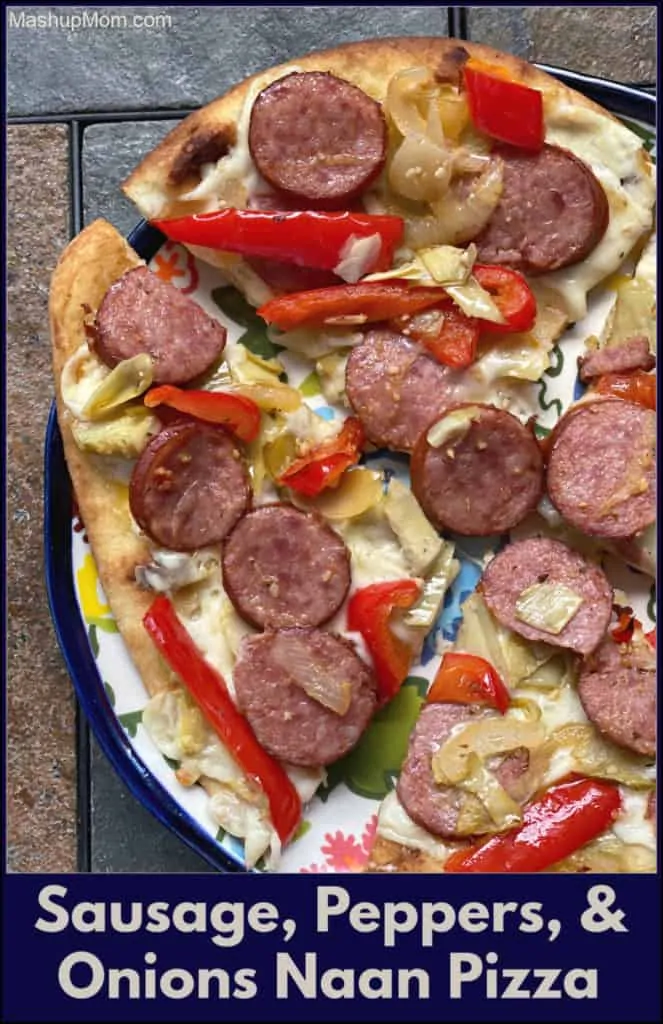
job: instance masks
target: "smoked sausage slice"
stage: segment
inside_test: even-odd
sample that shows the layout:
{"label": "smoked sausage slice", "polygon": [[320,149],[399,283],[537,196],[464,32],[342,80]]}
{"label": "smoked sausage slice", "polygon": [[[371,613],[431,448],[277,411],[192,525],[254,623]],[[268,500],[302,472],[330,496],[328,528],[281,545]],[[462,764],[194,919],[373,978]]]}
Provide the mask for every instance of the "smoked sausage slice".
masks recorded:
{"label": "smoked sausage slice", "polygon": [[494,152],[502,158],[504,166],[502,194],[488,224],[476,240],[479,262],[506,265],[530,276],[552,271],[580,262],[596,247],[606,231],[609,220],[609,207],[605,192],[590,168],[567,149],[546,144],[539,152],[533,153],[510,147],[500,147]]}
{"label": "smoked sausage slice", "polygon": [[233,440],[223,429],[195,421],[180,421],[165,427],[151,439],[135,465],[130,482],[129,496],[131,513],[138,524],[157,544],[170,549],[184,551],[193,550],[220,542],[250,506],[251,492],[248,474],[240,453]]}
{"label": "smoked sausage slice", "polygon": [[329,73],[316,71],[291,74],[277,80],[262,90],[253,104],[249,130],[249,149],[261,176],[273,187],[298,198],[301,202],[316,205],[343,206],[360,193],[375,179],[383,168],[386,156],[387,128],[381,105],[354,85]]}
{"label": "smoked sausage slice", "polygon": [[[289,763],[304,766],[322,766],[337,760],[354,747],[364,731],[377,707],[377,689],[371,670],[361,659],[348,639],[317,629],[292,628],[245,638],[241,644],[233,678],[238,705],[249,721],[261,745],[274,756]],[[333,688],[344,693],[347,706],[342,714],[309,695],[300,683],[309,685],[312,680],[322,695]]]}
{"label": "smoked sausage slice", "polygon": [[333,617],[345,600],[351,581],[349,552],[340,536],[317,514],[303,512],[288,504],[261,505],[240,521],[226,540],[222,557],[224,586],[235,608],[244,619],[260,629],[276,629],[297,626],[319,626]]}
{"label": "smoked sausage slice", "polygon": [[[413,491],[427,516],[437,528],[471,536],[486,536],[510,530],[536,507],[542,493],[544,472],[541,450],[531,430],[510,413],[488,405],[464,405],[455,407],[421,433],[415,446],[410,467]],[[441,440],[436,446],[431,443],[437,429]]]}
{"label": "smoked sausage slice", "polygon": [[616,744],[638,754],[654,758],[656,754],[656,664],[655,653],[645,641],[639,645],[619,645],[608,636],[583,666],[578,685],[578,693],[586,714],[602,735]]}
{"label": "smoked sausage slice", "polygon": [[226,343],[226,330],[219,322],[210,316],[194,301],[171,284],[161,280],[146,267],[140,266],[127,272],[110,287],[103,299],[96,318],[94,347],[101,360],[111,367],[140,353],[150,354],[154,364],[154,384],[183,385],[206,372],[220,357]]}
{"label": "smoked sausage slice", "polygon": [[656,520],[656,471],[655,462],[656,416],[654,411],[618,398],[602,398],[581,403],[570,409],[555,428],[549,452],[547,471],[547,488],[551,500],[562,516],[583,533],[608,539],[627,538],[639,533]]}
{"label": "smoked sausage slice", "polygon": [[[436,835],[446,838],[464,838],[457,831],[464,793],[458,787],[438,785],[433,776],[431,764],[432,756],[445,742],[455,727],[494,716],[491,710],[480,706],[455,703],[433,703],[423,707],[411,736],[407,755],[397,785],[397,795],[410,817],[419,825]],[[518,781],[529,767],[529,758],[525,750],[521,749],[501,758],[495,758],[496,764],[491,768],[500,783],[514,799],[520,800]]]}
{"label": "smoked sausage slice", "polygon": [[368,438],[377,446],[408,452],[412,450],[420,434],[437,415],[442,415],[454,402],[457,375],[453,371],[437,362],[418,345],[403,335],[387,330],[375,330],[367,333],[365,339],[351,351],[346,368],[346,394],[353,409],[361,420]]}
{"label": "smoked sausage slice", "polygon": [[[588,656],[600,643],[607,629],[612,611],[613,591],[603,571],[561,542],[541,537],[536,537],[510,543],[490,561],[482,576],[480,587],[489,609],[501,623],[529,640],[540,641]],[[516,613],[516,605],[523,592],[534,585],[543,583],[563,585],[582,598],[582,602],[570,620],[558,634],[533,626],[521,620]]]}

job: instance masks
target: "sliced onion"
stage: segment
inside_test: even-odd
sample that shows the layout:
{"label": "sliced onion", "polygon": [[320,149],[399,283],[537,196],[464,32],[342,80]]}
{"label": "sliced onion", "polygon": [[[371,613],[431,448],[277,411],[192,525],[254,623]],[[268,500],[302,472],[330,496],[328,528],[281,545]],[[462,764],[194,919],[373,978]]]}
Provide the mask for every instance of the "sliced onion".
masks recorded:
{"label": "sliced onion", "polygon": [[306,501],[300,501],[293,495],[299,506],[309,509],[315,509],[327,519],[333,522],[343,521],[357,518],[380,504],[383,499],[382,477],[380,473],[361,467],[344,472],[338,486],[325,490],[317,498]]}
{"label": "sliced onion", "polygon": [[649,789],[655,784],[656,770],[653,760],[621,749],[599,737],[593,726],[580,723],[574,723],[559,727],[551,733],[549,741],[552,752],[564,748],[568,749],[572,756],[575,770],[586,775],[612,780],[635,789]]}
{"label": "sliced onion", "polygon": [[[433,210],[440,223],[440,236],[435,244],[446,243],[455,245],[471,240],[477,236],[488,222],[498,203],[502,193],[503,183],[503,161],[499,158],[493,158],[468,191],[462,190],[457,182],[452,185],[442,199],[435,201],[432,205]],[[415,245],[408,236],[407,241],[417,249],[422,246]]]}
{"label": "sliced onion", "polygon": [[430,71],[426,68],[414,67],[397,73],[391,77],[388,85],[385,106],[386,111],[402,135],[426,135],[427,123],[417,106],[417,100],[426,89],[432,94],[432,83]]}
{"label": "sliced onion", "polygon": [[437,103],[437,107],[442,127],[445,137],[455,142],[460,138],[469,121],[469,108],[466,97],[453,86],[441,87]]}
{"label": "sliced onion", "polygon": [[477,797],[487,812],[496,829],[504,829],[513,827],[522,821],[522,808],[508,793],[500,783],[494,773],[490,771],[476,754],[472,753],[467,757],[468,767],[468,775],[459,784],[461,789]]}
{"label": "sliced onion", "polygon": [[492,158],[486,154],[478,154],[471,152],[464,147],[460,147],[454,150],[454,172],[462,174],[479,173],[486,170]]}
{"label": "sliced onion", "polygon": [[445,194],[450,182],[453,165],[453,158],[451,150],[434,142],[427,136],[407,135],[392,158],[388,173],[389,182],[394,191],[412,200],[429,202],[440,198]]}
{"label": "sliced onion", "polygon": [[545,732],[537,722],[525,722],[499,716],[467,724],[457,730],[433,755],[431,765],[435,780],[444,784],[457,784],[467,777],[471,768],[470,755],[475,754],[483,759],[523,747],[534,749],[542,745],[545,739]]}
{"label": "sliced onion", "polygon": [[290,679],[304,691],[312,699],[340,716],[346,715],[352,700],[352,684],[348,681],[339,681],[335,676],[335,667],[323,667],[313,658],[307,645],[297,637],[280,633],[275,637],[272,648],[273,656],[276,663],[287,672]]}
{"label": "sliced onion", "polygon": [[276,411],[291,412],[297,410],[302,404],[301,392],[285,384],[279,383],[246,383],[223,389],[224,391],[241,395],[252,400],[262,409],[266,411]]}

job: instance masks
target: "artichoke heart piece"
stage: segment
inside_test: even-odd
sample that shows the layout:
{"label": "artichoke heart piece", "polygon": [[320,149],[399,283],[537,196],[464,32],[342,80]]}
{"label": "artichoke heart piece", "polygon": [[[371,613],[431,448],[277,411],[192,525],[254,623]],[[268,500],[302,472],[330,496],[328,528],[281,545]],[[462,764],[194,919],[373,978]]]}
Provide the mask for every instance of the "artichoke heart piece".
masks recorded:
{"label": "artichoke heart piece", "polygon": [[466,250],[461,248],[449,245],[440,245],[421,249],[417,254],[433,279],[438,283],[445,285],[463,285],[468,281],[476,258],[477,250],[475,244],[470,244]]}
{"label": "artichoke heart piece", "polygon": [[113,416],[97,422],[72,419],[70,426],[75,443],[80,450],[88,453],[107,456],[116,456],[127,459],[137,458],[142,452],[150,437],[160,430],[160,420],[142,405],[125,409]]}
{"label": "artichoke heart piece", "polygon": [[559,727],[550,734],[549,742],[551,753],[564,749],[569,751],[573,760],[574,770],[588,776],[608,779],[622,784],[636,790],[653,788],[656,783],[656,767],[654,762],[644,757],[618,747],[599,735],[592,725],[580,723],[572,723]]}
{"label": "artichoke heart piece", "polygon": [[467,316],[479,318],[500,324],[505,324],[505,318],[487,290],[483,288],[475,278],[470,276],[465,283],[457,285],[445,285],[447,293]]}
{"label": "artichoke heart piece", "polygon": [[526,588],[519,596],[515,606],[515,615],[521,621],[534,628],[556,635],[560,634],[577,612],[583,602],[583,597],[564,585],[557,583],[540,583]]}
{"label": "artichoke heart piece", "polygon": [[414,574],[418,576],[426,575],[432,563],[439,555],[443,547],[443,541],[435,529],[431,525],[410,489],[396,479],[391,479],[384,503],[384,509],[389,525],[397,537],[406,557],[407,562]]}
{"label": "artichoke heart piece", "polygon": [[405,614],[403,620],[405,626],[423,628],[427,630],[434,624],[440,612],[448,589],[458,573],[460,567],[458,561],[454,557],[455,549],[452,542],[444,542],[441,550],[430,568],[430,573],[424,583],[421,597]]}
{"label": "artichoke heart piece", "polygon": [[471,773],[473,763],[471,759],[473,754],[484,760],[497,754],[504,754],[522,747],[535,750],[545,742],[545,732],[541,725],[537,722],[498,717],[475,721],[461,727],[434,753],[431,762],[431,768],[435,781],[442,784],[458,784]]}
{"label": "artichoke heart piece", "polygon": [[86,403],[82,411],[83,417],[90,420],[101,419],[120,406],[140,396],[151,386],[153,379],[153,362],[148,353],[141,353],[131,358],[121,361],[95,390]]}

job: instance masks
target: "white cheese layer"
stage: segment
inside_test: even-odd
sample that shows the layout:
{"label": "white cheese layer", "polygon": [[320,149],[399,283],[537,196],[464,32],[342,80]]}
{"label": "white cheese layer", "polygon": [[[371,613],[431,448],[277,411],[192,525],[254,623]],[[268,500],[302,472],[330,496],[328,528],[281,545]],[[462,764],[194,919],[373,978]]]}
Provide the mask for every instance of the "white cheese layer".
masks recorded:
{"label": "white cheese layer", "polygon": [[621,841],[630,845],[639,845],[654,851],[656,850],[656,835],[655,822],[647,816],[649,793],[636,791],[620,787],[620,791],[622,799],[622,811],[612,827],[612,831]]}
{"label": "white cheese layer", "polygon": [[222,157],[215,163],[203,165],[201,169],[201,181],[195,188],[179,197],[183,200],[208,200],[208,209],[213,210],[226,204],[220,201],[228,187],[240,183],[246,190],[247,196],[260,188],[261,181],[251,156],[248,139],[252,107],[259,93],[268,85],[282,77],[302,70],[299,66],[291,65],[277,72],[268,72],[258,77],[250,87],[236,123],[236,141],[230,152]]}
{"label": "white cheese layer", "polygon": [[652,234],[643,251],[636,267],[634,275],[635,279],[641,281],[649,286],[656,296],[657,290],[657,248],[656,235]]}
{"label": "white cheese layer", "polygon": [[63,401],[73,416],[79,419],[84,419],[83,410],[90,398],[103,381],[111,372],[109,367],[100,360],[96,354],[89,349],[87,342],[84,342],[70,357],[64,365],[61,376],[61,393]]}
{"label": "white cheese layer", "polygon": [[443,862],[447,858],[454,848],[453,844],[446,844],[440,839],[415,823],[407,813],[398,798],[396,792],[392,790],[384,799],[380,807],[378,815],[377,834],[383,838],[415,850],[420,850]]}

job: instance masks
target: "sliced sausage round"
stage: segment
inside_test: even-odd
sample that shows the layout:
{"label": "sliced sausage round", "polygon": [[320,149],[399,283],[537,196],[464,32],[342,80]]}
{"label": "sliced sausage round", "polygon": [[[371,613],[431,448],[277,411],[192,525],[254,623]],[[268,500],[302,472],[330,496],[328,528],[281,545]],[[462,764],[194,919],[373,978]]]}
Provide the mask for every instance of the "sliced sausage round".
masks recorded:
{"label": "sliced sausage round", "polygon": [[253,104],[249,130],[249,145],[252,157],[261,175],[274,187],[313,204],[344,204],[366,188],[380,174],[386,158],[387,126],[380,104],[354,85],[328,72],[291,73],[263,89]]}
{"label": "sliced sausage round", "polygon": [[656,468],[655,463],[656,415],[654,411],[618,398],[605,398],[581,403],[571,409],[556,426],[549,451],[547,470],[547,488],[551,501],[565,519],[584,533],[609,539],[627,538],[637,534],[656,520]]}
{"label": "sliced sausage round", "polygon": [[[431,765],[433,754],[445,743],[454,727],[494,716],[494,712],[484,707],[452,703],[434,703],[423,706],[411,737],[407,755],[402,767],[397,785],[397,794],[409,816],[419,825],[436,835],[447,838],[459,838],[457,830],[464,792],[457,787],[440,785],[435,782]],[[521,749],[498,760],[492,770],[500,783],[514,799],[520,800],[518,783],[529,767],[529,758],[526,751]]]}
{"label": "sliced sausage round", "polygon": [[319,626],[333,617],[345,600],[351,581],[350,554],[342,538],[317,514],[303,512],[288,504],[263,505],[245,516],[236,526],[225,542],[222,559],[224,586],[235,608],[244,619],[260,629],[277,629],[295,626]]}
{"label": "sliced sausage round", "polygon": [[[410,467],[413,491],[427,516],[437,528],[471,536],[485,536],[510,530],[536,507],[542,493],[544,473],[541,451],[533,432],[509,412],[487,405],[467,404],[455,407],[422,432],[415,446]],[[432,446],[431,439],[441,442]]]}
{"label": "sliced sausage round", "polygon": [[154,384],[184,384],[206,372],[221,356],[226,342],[226,331],[222,324],[210,316],[194,301],[171,284],[161,280],[145,266],[129,270],[107,290],[97,315],[94,347],[100,358],[111,367],[140,353],[148,353],[154,362]]}
{"label": "sliced sausage round", "polygon": [[[489,609],[501,623],[529,640],[540,641],[588,656],[598,645],[605,634],[611,615],[613,599],[612,587],[602,570],[559,541],[539,537],[514,542],[508,545],[490,561],[482,576],[480,587]],[[543,583],[563,585],[582,598],[582,603],[565,627],[557,634],[526,624],[516,615],[516,605],[523,592],[534,585]]]}
{"label": "sliced sausage round", "polygon": [[593,378],[610,373],[625,373],[637,370],[648,372],[654,368],[657,360],[651,351],[648,338],[644,336],[635,336],[621,342],[617,345],[596,350],[589,353],[579,359],[579,374],[581,381],[586,383]]}
{"label": "sliced sausage round", "polygon": [[436,361],[418,345],[403,335],[387,330],[369,331],[364,340],[351,351],[346,368],[346,393],[351,406],[361,420],[368,438],[377,446],[408,452],[412,450],[420,434],[437,415],[441,415],[454,404],[454,396],[457,386],[455,372]]}
{"label": "sliced sausage round", "polygon": [[304,267],[273,260],[253,258],[246,260],[265,284],[275,292],[284,293],[313,290],[343,284],[342,279],[330,271]]}
{"label": "sliced sausage round", "polygon": [[220,542],[251,505],[251,487],[244,461],[232,438],[221,428],[193,421],[180,421],[167,426],[151,439],[135,465],[130,482],[129,496],[131,513],[142,530],[163,547],[175,550],[189,551]]}
{"label": "sliced sausage round", "polygon": [[[315,767],[334,762],[350,751],[360,738],[377,707],[377,689],[371,670],[360,658],[350,640],[321,630],[294,628],[243,638],[233,676],[238,706],[246,716],[262,746],[272,755],[291,764]],[[347,709],[341,714],[310,696],[301,685],[302,679],[313,679],[321,691],[342,688],[349,697]]]}
{"label": "sliced sausage round", "polygon": [[656,675],[655,652],[646,644],[636,646],[618,645],[608,636],[584,665],[579,678],[578,693],[586,714],[602,735],[619,746],[638,754],[653,758],[656,754]]}
{"label": "sliced sausage round", "polygon": [[545,145],[537,154],[509,147],[500,147],[494,152],[502,158],[504,166],[502,195],[487,225],[476,241],[479,260],[484,263],[505,265],[530,275],[552,271],[581,261],[596,247],[607,229],[609,218],[609,205],[603,188],[589,167],[569,151],[553,145]]}

